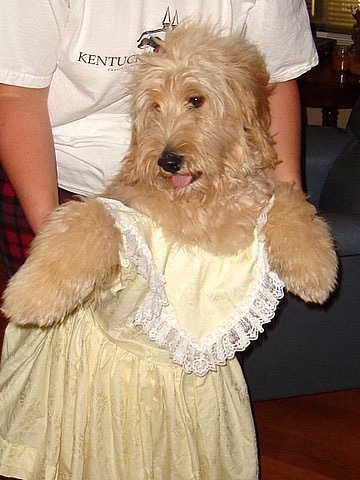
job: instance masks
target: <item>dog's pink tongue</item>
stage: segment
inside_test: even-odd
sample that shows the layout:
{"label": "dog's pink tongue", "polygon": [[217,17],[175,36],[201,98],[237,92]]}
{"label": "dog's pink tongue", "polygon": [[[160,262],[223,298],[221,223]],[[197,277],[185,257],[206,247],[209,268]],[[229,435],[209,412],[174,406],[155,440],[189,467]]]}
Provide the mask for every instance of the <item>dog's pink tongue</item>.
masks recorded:
{"label": "dog's pink tongue", "polygon": [[189,185],[191,182],[193,178],[191,175],[172,175],[172,182],[175,188],[183,188]]}

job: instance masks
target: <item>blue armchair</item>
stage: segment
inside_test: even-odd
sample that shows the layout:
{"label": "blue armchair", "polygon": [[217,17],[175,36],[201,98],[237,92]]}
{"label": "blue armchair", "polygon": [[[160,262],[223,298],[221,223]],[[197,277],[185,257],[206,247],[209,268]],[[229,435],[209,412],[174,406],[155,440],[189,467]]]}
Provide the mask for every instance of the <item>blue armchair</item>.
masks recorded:
{"label": "blue armchair", "polygon": [[318,126],[307,126],[305,130],[304,171],[306,186],[310,201],[315,204],[331,226],[335,237],[340,263],[339,285],[337,291],[325,306],[306,305],[290,295],[287,296],[275,320],[265,328],[265,333],[244,355],[244,370],[252,400],[271,399],[356,388],[360,388],[360,98],[352,111],[346,129]]}

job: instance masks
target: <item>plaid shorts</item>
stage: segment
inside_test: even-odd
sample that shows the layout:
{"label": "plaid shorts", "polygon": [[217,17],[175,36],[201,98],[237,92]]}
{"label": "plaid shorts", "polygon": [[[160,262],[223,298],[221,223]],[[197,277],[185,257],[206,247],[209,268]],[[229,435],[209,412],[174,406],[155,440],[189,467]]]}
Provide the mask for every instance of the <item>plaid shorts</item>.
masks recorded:
{"label": "plaid shorts", "polygon": [[[24,262],[27,256],[31,242],[34,236],[33,232],[26,219],[23,211],[12,187],[3,169],[0,166],[0,251],[6,272],[9,277],[14,274],[17,270]],[[69,200],[75,195],[59,188],[59,201],[62,203]]]}

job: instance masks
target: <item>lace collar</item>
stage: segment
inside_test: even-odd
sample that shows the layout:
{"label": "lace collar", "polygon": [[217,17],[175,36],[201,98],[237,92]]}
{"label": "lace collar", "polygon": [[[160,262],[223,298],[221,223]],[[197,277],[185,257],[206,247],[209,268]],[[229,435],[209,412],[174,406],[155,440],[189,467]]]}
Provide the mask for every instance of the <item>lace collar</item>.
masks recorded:
{"label": "lace collar", "polygon": [[135,324],[140,325],[149,338],[155,342],[160,347],[168,350],[173,361],[182,366],[186,372],[203,376],[210,370],[216,370],[218,366],[225,365],[228,360],[233,358],[238,351],[242,351],[263,332],[263,325],[271,321],[275,314],[279,301],[283,297],[284,285],[275,272],[270,271],[266,255],[263,237],[261,230],[266,221],[267,213],[271,207],[272,201],[259,218],[257,229],[259,234],[260,250],[260,277],[244,305],[225,321],[222,326],[201,341],[194,338],[185,330],[179,327],[176,320],[165,308],[169,303],[166,292],[165,278],[157,269],[150,250],[138,228],[127,219],[129,213],[134,212],[119,201],[107,199],[99,199],[104,205],[114,218],[116,224],[126,239],[126,246],[123,255],[136,266],[140,275],[147,281],[149,289],[135,316]]}

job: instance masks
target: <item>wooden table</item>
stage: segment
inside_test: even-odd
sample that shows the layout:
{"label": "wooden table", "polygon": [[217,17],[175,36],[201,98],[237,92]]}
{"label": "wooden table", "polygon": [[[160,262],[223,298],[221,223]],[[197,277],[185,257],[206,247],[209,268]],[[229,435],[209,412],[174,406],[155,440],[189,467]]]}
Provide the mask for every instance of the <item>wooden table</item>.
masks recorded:
{"label": "wooden table", "polygon": [[336,72],[332,70],[331,59],[328,58],[322,61],[310,71],[299,77],[298,81],[303,107],[321,108],[322,112],[322,124],[326,126],[337,126],[337,122],[339,109],[351,109],[355,103],[360,94],[360,76],[354,75],[349,72]]}

